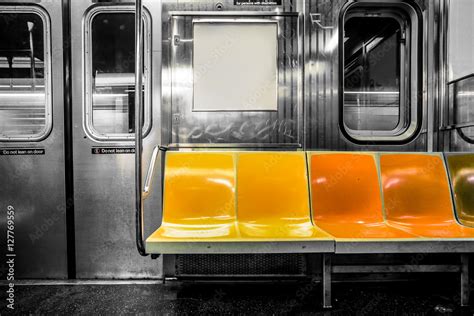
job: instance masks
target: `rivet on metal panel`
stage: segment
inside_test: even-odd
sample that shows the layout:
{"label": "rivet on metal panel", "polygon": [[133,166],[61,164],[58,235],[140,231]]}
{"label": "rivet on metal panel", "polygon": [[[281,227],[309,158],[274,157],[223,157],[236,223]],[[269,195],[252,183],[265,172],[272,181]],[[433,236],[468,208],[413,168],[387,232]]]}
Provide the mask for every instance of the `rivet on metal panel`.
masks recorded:
{"label": "rivet on metal panel", "polygon": [[179,114],[174,114],[173,117],[173,121],[175,124],[179,124],[181,120],[181,115]]}

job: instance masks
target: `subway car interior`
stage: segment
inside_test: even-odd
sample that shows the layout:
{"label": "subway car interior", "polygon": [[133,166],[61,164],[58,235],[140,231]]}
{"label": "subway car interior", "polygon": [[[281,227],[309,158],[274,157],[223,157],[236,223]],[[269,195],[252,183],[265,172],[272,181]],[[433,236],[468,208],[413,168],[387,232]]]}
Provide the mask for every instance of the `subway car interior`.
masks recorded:
{"label": "subway car interior", "polygon": [[335,307],[333,283],[370,282],[444,277],[455,286],[457,305],[469,306],[472,279],[469,274],[474,243],[474,0],[118,0],[7,0],[0,3],[0,192],[2,244],[6,257],[15,260],[2,262],[2,287],[14,282],[46,280],[155,280],[168,283],[223,282],[304,282],[316,285],[315,304],[326,310]]}

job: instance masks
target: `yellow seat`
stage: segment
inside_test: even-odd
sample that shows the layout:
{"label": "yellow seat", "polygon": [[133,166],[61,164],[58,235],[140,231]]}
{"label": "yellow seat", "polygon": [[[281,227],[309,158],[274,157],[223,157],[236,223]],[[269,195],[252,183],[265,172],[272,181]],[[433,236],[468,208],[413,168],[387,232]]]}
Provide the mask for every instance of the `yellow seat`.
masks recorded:
{"label": "yellow seat", "polygon": [[159,242],[194,241],[224,241],[238,238],[235,210],[235,170],[236,166],[235,153],[192,153],[168,152],[166,159],[163,204],[163,219],[161,227],[147,239],[147,247]]}
{"label": "yellow seat", "polygon": [[240,153],[238,160],[238,171],[237,175],[238,187],[237,201],[238,209],[237,213],[240,233],[243,239],[271,240],[328,239],[332,237],[313,225],[311,219],[309,200],[308,183],[305,154],[301,152],[254,152],[252,153]]}
{"label": "yellow seat", "polygon": [[422,237],[446,239],[453,238],[474,238],[474,229],[459,224],[455,217],[447,175],[442,155],[438,154],[382,154],[380,160],[386,215],[388,222],[393,226]]}
{"label": "yellow seat", "polygon": [[147,253],[180,254],[205,253],[251,253],[334,252],[334,238],[312,225],[310,212],[305,153],[276,153],[260,152],[256,153],[204,152],[168,152],[165,164],[163,208],[163,219],[161,227],[146,240],[146,249]]}
{"label": "yellow seat", "polygon": [[467,226],[474,227],[474,154],[447,154],[447,160],[450,173],[457,215],[460,222]]}
{"label": "yellow seat", "polygon": [[389,225],[384,221],[381,194],[375,156],[369,153],[309,153],[310,164],[313,218],[316,225],[320,227],[339,240],[364,240],[371,241],[375,240],[386,241],[418,237]]}

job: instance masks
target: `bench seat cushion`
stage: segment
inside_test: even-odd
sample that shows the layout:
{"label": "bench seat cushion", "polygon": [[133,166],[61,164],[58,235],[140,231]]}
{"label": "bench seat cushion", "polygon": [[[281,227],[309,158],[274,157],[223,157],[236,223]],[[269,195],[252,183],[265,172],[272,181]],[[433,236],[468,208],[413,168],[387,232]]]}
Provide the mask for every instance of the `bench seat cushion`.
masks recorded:
{"label": "bench seat cushion", "polygon": [[424,238],[448,239],[457,238],[474,238],[474,229],[460,224],[455,216],[448,178],[442,154],[402,153],[404,154],[381,154],[380,163],[387,221],[393,226]]}
{"label": "bench seat cushion", "polygon": [[332,237],[312,224],[309,199],[308,178],[305,154],[301,152],[251,152],[239,154],[237,179],[238,183],[238,192],[237,197],[239,230],[242,238],[277,240],[322,239],[332,239]]}
{"label": "bench seat cushion", "polygon": [[164,184],[163,219],[161,228],[150,237],[148,241],[161,240],[171,241],[176,240],[226,240],[230,238],[238,239],[235,208],[235,198],[236,182],[235,177],[236,159],[233,153],[211,153],[207,152],[185,153],[170,153],[166,156],[166,174]]}
{"label": "bench seat cushion", "polygon": [[314,225],[311,219],[305,154],[300,152],[283,153],[277,152],[168,152],[166,160],[164,187],[163,218],[161,227],[146,240],[146,249],[152,253],[242,253],[259,251],[259,243],[263,252],[330,252],[334,250],[334,238]]}
{"label": "bench seat cushion", "polygon": [[456,209],[456,213],[458,218],[461,223],[467,226],[474,227],[474,154],[466,154],[447,154],[447,160]]}
{"label": "bench seat cushion", "polygon": [[474,251],[474,228],[470,227],[474,214],[471,192],[473,173],[472,157],[448,156],[456,203],[461,223],[456,218],[443,154],[397,153],[303,152],[168,152],[166,158],[164,179],[163,218],[161,227],[146,240],[147,252],[180,254],[193,253],[312,253],[316,252],[363,253],[467,252]]}
{"label": "bench seat cushion", "polygon": [[384,220],[380,186],[375,154],[370,153],[324,152],[309,153],[311,181],[311,197],[314,223],[337,239],[372,240],[377,239],[381,241],[395,239],[415,239],[419,237],[391,226]]}

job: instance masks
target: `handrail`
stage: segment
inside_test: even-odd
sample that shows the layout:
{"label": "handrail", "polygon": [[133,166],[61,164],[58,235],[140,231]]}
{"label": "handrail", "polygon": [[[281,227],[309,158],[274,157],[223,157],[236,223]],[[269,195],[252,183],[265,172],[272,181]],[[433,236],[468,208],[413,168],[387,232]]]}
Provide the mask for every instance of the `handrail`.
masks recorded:
{"label": "handrail", "polygon": [[453,124],[449,125],[440,127],[441,132],[442,131],[457,130],[472,127],[474,127],[474,122],[465,122],[467,123],[463,123]]}
{"label": "handrail", "polygon": [[310,16],[312,24],[315,24],[321,28],[321,29],[326,30],[334,29],[334,26],[324,26],[322,23],[322,14],[320,13],[310,13]]}
{"label": "handrail", "polygon": [[473,73],[466,75],[457,79],[452,80],[447,83],[447,85],[451,85],[467,79],[474,78],[474,73]]}
{"label": "handrail", "polygon": [[160,151],[164,151],[168,150],[168,148],[161,146],[156,146],[152,154],[149,165],[145,182],[143,193],[143,200],[146,200],[149,196],[152,189],[153,182],[155,171],[156,162]]}
{"label": "handrail", "polygon": [[145,200],[149,197],[151,190],[155,171],[155,167],[157,158],[159,151],[159,147],[155,147],[153,151],[151,159],[149,165],[146,177],[145,182],[143,193],[143,200]]}
{"label": "handrail", "polygon": [[135,214],[136,238],[136,243],[138,251],[142,256],[147,256],[144,239],[144,213],[143,204],[144,200],[142,192],[142,185],[143,181],[142,176],[142,163],[143,137],[142,133],[143,111],[142,107],[143,101],[143,95],[142,91],[143,83],[143,58],[142,54],[143,44],[142,0],[135,0],[136,7],[135,8],[135,85],[135,147],[136,151],[135,156]]}

